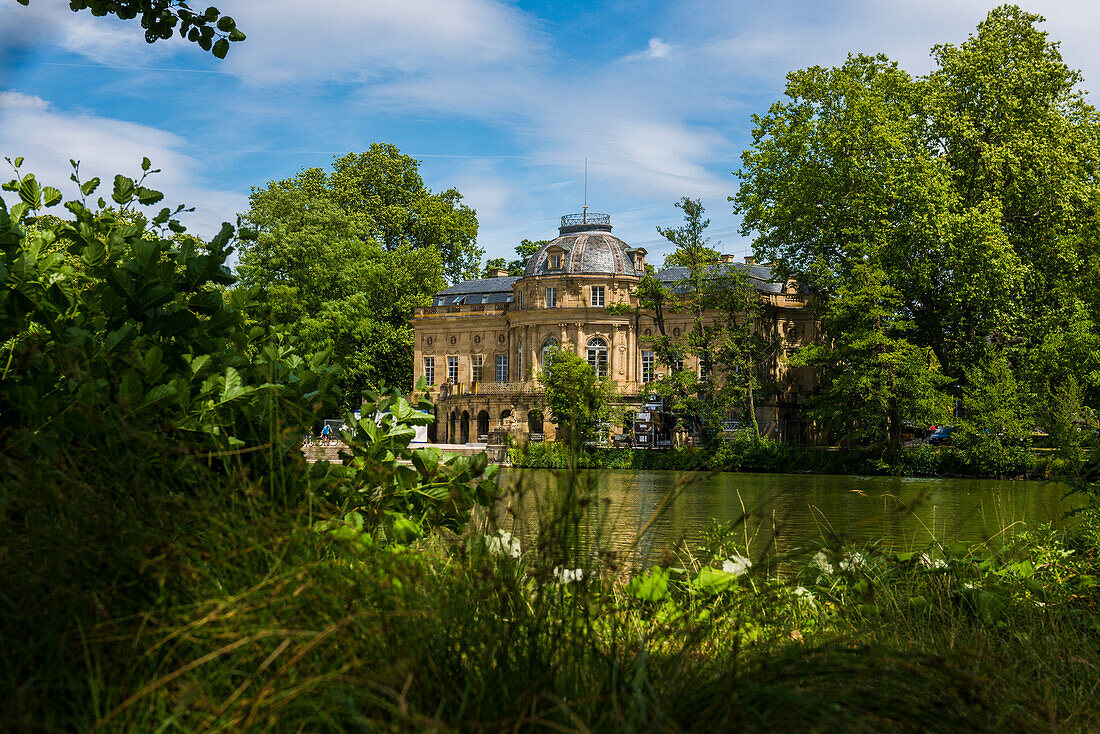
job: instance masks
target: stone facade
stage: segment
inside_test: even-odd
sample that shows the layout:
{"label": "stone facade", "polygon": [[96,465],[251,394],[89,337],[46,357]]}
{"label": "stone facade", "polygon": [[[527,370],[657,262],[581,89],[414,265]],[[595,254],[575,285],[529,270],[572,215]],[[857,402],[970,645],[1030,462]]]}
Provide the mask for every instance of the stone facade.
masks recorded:
{"label": "stone facade", "polygon": [[[612,236],[609,216],[587,214],[564,217],[559,237],[544,246],[529,259],[524,276],[513,277],[500,270],[496,277],[460,283],[436,295],[432,306],[415,310],[413,325],[415,334],[414,381],[427,376],[438,419],[429,432],[429,440],[445,443],[484,442],[492,431],[504,430],[522,439],[554,436],[556,430],[543,403],[537,375],[549,345],[573,349],[611,377],[625,402],[640,408],[645,404],[646,382],[663,371],[650,364],[646,337],[657,333],[651,318],[615,314],[606,307],[615,304],[634,305],[631,292],[644,272],[646,252]],[[817,326],[806,306],[807,299],[793,283],[773,283],[771,269],[751,262],[735,263],[725,257],[729,266],[745,268],[765,305],[763,318],[783,337],[787,348],[817,337]],[[781,358],[773,367],[781,392],[779,400],[757,406],[757,417],[765,433],[789,440],[802,439],[801,406],[804,395],[813,389],[813,369],[788,367]],[[666,331],[675,338],[691,330],[691,313],[666,314]],[[671,268],[657,275],[671,286],[684,276],[683,269]],[[696,359],[688,358],[682,367],[697,370]]]}

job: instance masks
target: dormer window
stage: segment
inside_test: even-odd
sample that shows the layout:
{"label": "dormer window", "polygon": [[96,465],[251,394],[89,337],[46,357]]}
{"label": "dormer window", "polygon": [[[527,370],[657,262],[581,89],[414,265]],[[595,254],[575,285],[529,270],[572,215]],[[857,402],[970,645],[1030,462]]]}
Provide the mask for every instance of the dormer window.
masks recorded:
{"label": "dormer window", "polygon": [[547,257],[546,264],[547,270],[562,270],[564,266],[564,258],[568,251],[560,245],[556,244],[552,244],[547,248],[546,253]]}

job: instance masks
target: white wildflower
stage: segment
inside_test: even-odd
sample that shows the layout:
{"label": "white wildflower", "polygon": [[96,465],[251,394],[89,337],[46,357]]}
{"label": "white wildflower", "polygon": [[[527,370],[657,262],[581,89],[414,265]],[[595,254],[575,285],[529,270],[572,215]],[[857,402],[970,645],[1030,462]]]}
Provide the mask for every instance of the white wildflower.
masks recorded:
{"label": "white wildflower", "polygon": [[841,571],[846,571],[858,569],[865,564],[865,559],[863,555],[857,552],[853,552],[845,556],[839,563],[838,566]]}
{"label": "white wildflower", "polygon": [[824,551],[818,551],[813,560],[816,565],[823,573],[832,575],[833,569],[832,565],[829,561],[828,557]]}
{"label": "white wildflower", "polygon": [[553,569],[553,574],[556,580],[559,585],[567,585],[574,582],[582,581],[584,576],[584,570],[579,568],[577,569],[567,569],[559,566]]}
{"label": "white wildflower", "polygon": [[503,557],[519,558],[521,553],[521,547],[519,539],[514,537],[511,533],[504,531],[498,531],[498,535],[492,536],[486,538],[486,545],[487,549],[491,554]]}
{"label": "white wildflower", "polygon": [[812,592],[803,586],[798,586],[793,590],[793,594],[800,600],[808,602],[812,604],[816,600]]}
{"label": "white wildflower", "polygon": [[920,565],[925,568],[932,569],[942,569],[947,567],[947,564],[945,560],[941,558],[934,558],[928,553],[922,553],[918,559]]}
{"label": "white wildflower", "polygon": [[751,560],[735,553],[729,559],[724,561],[722,566],[722,570],[727,573],[737,576],[745,574],[752,565]]}

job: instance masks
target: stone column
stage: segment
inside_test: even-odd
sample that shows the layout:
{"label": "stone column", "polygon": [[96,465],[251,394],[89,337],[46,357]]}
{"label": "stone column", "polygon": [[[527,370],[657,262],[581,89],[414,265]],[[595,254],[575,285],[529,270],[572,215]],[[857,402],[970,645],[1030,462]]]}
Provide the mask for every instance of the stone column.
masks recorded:
{"label": "stone column", "polygon": [[530,361],[530,372],[532,381],[537,381],[537,373],[542,368],[538,360],[541,347],[541,338],[537,325],[530,326],[530,340],[527,347],[528,357]]}

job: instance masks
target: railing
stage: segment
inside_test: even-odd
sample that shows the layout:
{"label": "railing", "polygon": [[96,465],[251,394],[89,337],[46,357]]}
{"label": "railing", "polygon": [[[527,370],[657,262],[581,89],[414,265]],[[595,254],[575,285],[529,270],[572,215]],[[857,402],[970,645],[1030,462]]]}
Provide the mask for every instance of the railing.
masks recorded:
{"label": "railing", "polygon": [[809,301],[809,296],[805,294],[775,294],[774,298],[777,305],[784,306],[805,306]]}
{"label": "railing", "polygon": [[414,310],[414,318],[421,318],[429,316],[434,316],[438,314],[475,313],[481,313],[487,315],[494,315],[502,313],[505,311],[507,304],[502,303],[498,304],[476,304],[457,306],[437,306],[419,307]]}
{"label": "railing", "polygon": [[566,215],[561,217],[561,227],[569,227],[589,224],[607,226],[611,226],[611,219],[609,214],[584,212],[584,213]]}
{"label": "railing", "polygon": [[[445,383],[438,385],[438,398],[446,398],[467,395],[500,396],[510,396],[514,395],[529,396],[542,395],[545,391],[543,385],[536,381],[523,381],[521,382],[491,382]],[[647,387],[645,383],[633,382],[615,383],[615,390],[619,396],[635,396],[647,394]]]}

